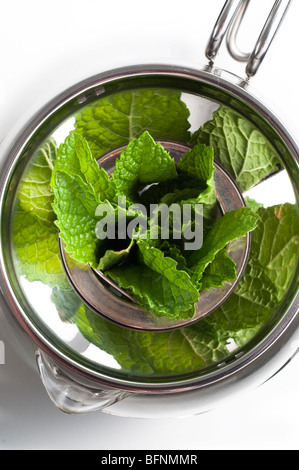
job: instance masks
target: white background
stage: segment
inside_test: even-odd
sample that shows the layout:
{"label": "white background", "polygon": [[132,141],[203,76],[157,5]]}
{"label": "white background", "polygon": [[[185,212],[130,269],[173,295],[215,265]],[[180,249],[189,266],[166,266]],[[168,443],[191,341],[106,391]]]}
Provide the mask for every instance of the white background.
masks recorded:
{"label": "white background", "polygon": [[[17,119],[32,106],[45,101],[70,85],[90,75],[119,66],[140,63],[169,63],[198,67],[206,62],[204,52],[208,38],[223,4],[223,0],[153,0],[146,2],[139,0],[79,0],[53,0],[49,1],[27,0],[12,0],[6,3],[2,0],[0,38],[1,49],[0,74],[0,140],[11,128]],[[0,449],[143,449],[147,450],[182,449],[186,450],[225,449],[299,449],[299,359],[295,359],[272,380],[253,392],[237,398],[235,402],[204,414],[176,419],[138,419],[118,417],[101,413],[79,416],[70,416],[58,411],[50,401],[36,373],[30,369],[11,345],[9,336],[4,336],[0,319],[0,339],[5,344],[5,365],[0,365]],[[293,0],[289,11],[253,83],[259,97],[280,116],[299,142],[298,109],[299,102],[298,79],[298,34],[299,0]],[[240,32],[240,47],[248,49],[252,47],[273,3],[269,0],[252,0],[245,25]],[[233,63],[223,47],[217,60],[218,66],[244,76],[244,65]]]}

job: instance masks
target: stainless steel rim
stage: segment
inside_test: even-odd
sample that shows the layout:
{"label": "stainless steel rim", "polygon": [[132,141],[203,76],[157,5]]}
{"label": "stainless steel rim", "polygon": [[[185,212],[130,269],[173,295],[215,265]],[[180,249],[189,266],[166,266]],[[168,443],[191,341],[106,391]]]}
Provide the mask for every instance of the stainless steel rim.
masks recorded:
{"label": "stainless steel rim", "polygon": [[[231,97],[231,103],[237,106],[237,102],[242,102],[251,111],[258,114],[264,122],[270,122],[273,130],[284,143],[293,157],[293,177],[297,176],[299,161],[299,150],[293,138],[275,115],[255,97],[238,85],[239,77],[233,78],[238,83],[233,83],[220,77],[221,71],[214,69],[210,70],[195,70],[178,67],[149,64],[118,69],[92,77],[70,88],[46,104],[23,128],[11,145],[4,149],[2,165],[0,189],[1,193],[1,227],[3,227],[3,210],[9,184],[20,155],[37,130],[41,129],[45,121],[69,102],[83,102],[92,96],[98,96],[104,92],[106,87],[111,84],[119,86],[123,80],[139,79],[146,84],[147,79],[171,83],[174,79],[179,80],[187,86],[192,85],[194,91],[197,87],[208,85],[214,89],[227,94]],[[123,389],[143,393],[179,392],[209,385],[222,381],[237,373],[249,375],[253,367],[264,363],[266,356],[276,352],[279,348],[279,344],[284,343],[296,328],[298,323],[299,294],[294,284],[286,313],[283,317],[266,336],[262,338],[259,344],[239,358],[235,357],[232,362],[207,375],[170,383],[166,382],[154,383],[132,382],[118,378],[114,378],[94,371],[68,357],[48,340],[32,323],[21,306],[10,282],[4,257],[2,243],[0,263],[1,290],[10,308],[24,329],[36,344],[54,359],[68,369],[96,382]]]}

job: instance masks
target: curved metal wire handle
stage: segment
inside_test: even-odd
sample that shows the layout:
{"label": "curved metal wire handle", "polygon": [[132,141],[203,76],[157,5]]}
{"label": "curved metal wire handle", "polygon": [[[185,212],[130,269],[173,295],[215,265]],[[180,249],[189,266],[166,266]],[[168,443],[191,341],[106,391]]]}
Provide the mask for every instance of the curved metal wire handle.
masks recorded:
{"label": "curved metal wire handle", "polygon": [[255,75],[264,58],[273,39],[282,21],[292,0],[276,0],[258,39],[252,52],[246,53],[240,51],[237,45],[237,37],[240,26],[250,1],[251,0],[227,0],[217,20],[209,40],[206,50],[206,56],[212,65],[218,52],[223,40],[226,34],[226,46],[231,56],[236,60],[240,62],[247,62],[246,69],[247,79]]}

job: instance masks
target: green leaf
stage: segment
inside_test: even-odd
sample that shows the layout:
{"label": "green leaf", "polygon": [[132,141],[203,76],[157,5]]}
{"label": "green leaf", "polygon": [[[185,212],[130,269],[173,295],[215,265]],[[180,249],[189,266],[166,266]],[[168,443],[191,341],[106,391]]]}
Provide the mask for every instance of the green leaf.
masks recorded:
{"label": "green leaf", "polygon": [[48,221],[52,221],[56,218],[52,208],[53,196],[50,185],[50,181],[53,167],[56,156],[57,148],[54,139],[50,138],[43,145],[34,155],[23,176],[18,189],[18,196],[20,203],[20,207],[25,211],[30,212],[41,220]]}
{"label": "green leaf", "polygon": [[89,143],[92,153],[96,158],[112,149],[128,144],[134,138],[139,137],[146,129],[155,140],[173,140],[187,142],[189,138],[189,130],[190,125],[188,121],[189,112],[185,104],[181,101],[180,92],[164,89],[140,89],[133,92],[129,91],[113,94],[98,101],[91,106],[86,107],[76,118],[76,132],[80,133]]}
{"label": "green leaf", "polygon": [[273,171],[277,170],[277,165],[279,162],[279,155],[273,146],[257,128],[256,125],[235,111],[228,107],[221,105],[219,109],[213,114],[213,120],[208,122],[201,128],[192,135],[191,144],[200,143],[213,147],[216,160],[221,163],[235,180],[243,193],[255,185]]}
{"label": "green leaf", "polygon": [[177,167],[179,172],[185,173],[192,177],[196,178],[200,181],[205,184],[205,189],[196,196],[183,201],[182,204],[203,204],[203,214],[205,228],[209,228],[216,218],[217,210],[217,202],[216,193],[213,175],[214,173],[214,149],[202,144],[196,144],[190,151],[186,152],[179,162]]}
{"label": "green leaf", "polygon": [[278,289],[278,298],[282,299],[286,294],[298,265],[299,225],[299,219],[298,212],[295,206],[289,203],[275,206],[264,209],[259,209],[258,212],[261,221],[252,235],[252,250],[257,261],[265,271],[269,278]]}
{"label": "green leaf", "polygon": [[74,132],[71,132],[64,142],[59,147],[52,177],[52,185],[54,184],[56,171],[63,171],[70,176],[79,176],[85,183],[90,184],[98,195],[101,201],[109,200],[112,201],[115,195],[115,188],[113,183],[109,178],[107,172],[102,168],[100,169],[98,164],[91,152],[87,141],[78,134]]}
{"label": "green leaf", "polygon": [[101,257],[97,270],[105,272],[114,266],[124,262],[128,258],[131,253],[132,248],[134,244],[134,240],[131,240],[131,241],[127,247],[117,251],[110,249],[106,250],[105,254]]}
{"label": "green leaf", "polygon": [[34,155],[20,182],[17,195],[16,208],[12,216],[12,223],[13,243],[16,255],[17,264],[21,275],[25,276],[29,282],[40,281],[47,285],[69,289],[69,285],[60,258],[58,240],[58,231],[53,222],[56,217],[52,207],[54,198],[50,184],[53,165],[55,161],[57,148],[55,141],[50,137]]}
{"label": "green leaf", "polygon": [[[277,293],[277,289],[267,275],[264,269],[252,258],[246,268],[245,272],[240,281],[237,287],[221,307],[218,308],[213,314],[206,318],[207,322],[220,330],[230,336],[234,333],[244,330],[244,334],[247,329],[261,327],[266,324],[271,317],[278,304]],[[242,338],[239,334],[239,342]]]}
{"label": "green leaf", "polygon": [[260,208],[264,207],[262,203],[260,203],[253,199],[248,197],[245,198],[246,204],[246,206],[251,208],[254,212],[257,212],[259,208]]}
{"label": "green leaf", "polygon": [[188,174],[190,176],[198,179],[206,183],[209,187],[213,185],[214,161],[214,153],[213,148],[207,146],[202,144],[196,144],[193,148],[186,152],[180,160],[177,166],[179,172]]}
{"label": "green leaf", "polygon": [[158,248],[162,251],[166,257],[169,257],[173,259],[177,262],[177,269],[182,270],[184,270],[188,273],[187,262],[181,251],[177,245],[169,243],[167,240],[164,240],[159,246]]}
{"label": "green leaf", "polygon": [[76,317],[76,324],[85,337],[101,349],[112,355],[119,364],[124,372],[139,375],[155,377],[195,372],[221,359],[227,355],[227,341],[220,338],[217,332],[203,321],[191,327],[181,329],[168,332],[153,333],[147,332],[141,332],[119,327],[103,319],[83,306],[79,311]]}
{"label": "green leaf", "polygon": [[133,139],[121,153],[120,157],[116,160],[115,169],[112,175],[112,179],[117,189],[119,195],[123,195],[130,199],[137,200],[137,190],[143,185],[171,180],[177,177],[176,167],[174,161],[160,143],[156,143],[146,130],[140,137]]}
{"label": "green leaf", "polygon": [[203,274],[201,281],[201,290],[207,290],[213,287],[219,287],[223,286],[225,282],[227,282],[235,280],[237,275],[236,272],[236,265],[234,261],[228,256],[225,249],[218,252],[215,257],[213,261],[208,265]]}
{"label": "green leaf", "polygon": [[138,244],[140,256],[140,263],[121,266],[107,271],[107,275],[118,282],[119,286],[125,289],[131,289],[136,299],[150,311],[154,311],[156,315],[180,319],[192,317],[194,313],[194,305],[198,298],[198,291],[192,283],[189,276],[186,272],[177,269],[177,263],[174,259],[165,256],[161,250],[147,244],[146,242],[139,240]]}
{"label": "green leaf", "polygon": [[[263,267],[264,258],[260,258],[261,252],[260,244],[264,238],[270,242],[268,253],[278,253],[285,242],[289,247],[293,246],[298,256],[298,216],[295,206],[285,204],[273,208],[259,209],[259,217],[256,230],[252,232],[253,244],[248,265],[237,287],[224,304],[213,313],[192,326],[164,333],[151,333],[135,331],[119,327],[106,321],[87,309],[80,312],[76,319],[77,324],[84,336],[101,349],[112,355],[117,361],[124,372],[149,376],[177,375],[195,371],[197,372],[212,364],[218,363],[230,356],[228,345],[234,339],[236,350],[245,346],[274,315],[279,303],[282,293],[280,285],[274,285],[278,278],[270,279],[272,272],[268,267],[269,255]],[[282,231],[289,233],[282,238]],[[294,265],[292,275],[297,271]],[[278,250],[273,250],[276,245]]]}
{"label": "green leaf", "polygon": [[96,269],[99,259],[98,253],[101,242],[96,236],[96,225],[99,219],[96,216],[96,210],[100,203],[100,200],[91,185],[86,183],[78,176],[71,176],[60,170],[55,171],[55,178],[53,182],[53,189],[55,200],[53,207],[57,217],[56,225],[60,230],[60,236],[65,245],[65,250],[76,260],[82,263],[89,264]]}
{"label": "green leaf", "polygon": [[223,249],[231,241],[239,238],[243,236],[248,232],[254,230],[256,226],[258,218],[257,214],[246,207],[241,207],[239,209],[225,213],[221,218],[217,219],[215,223],[204,239],[203,244],[201,249],[192,252],[187,259],[188,265],[192,274],[193,281],[197,284],[200,280],[206,268],[214,259],[217,253]]}
{"label": "green leaf", "polygon": [[220,308],[207,318],[207,321],[219,329],[237,333],[238,344],[245,343],[248,329],[260,329],[274,314],[277,307],[286,294],[297,269],[299,252],[299,218],[297,210],[294,205],[288,203],[266,208],[258,208],[259,219],[256,228],[252,233],[250,260],[240,281],[233,293]]}
{"label": "green leaf", "polygon": [[60,257],[58,243],[58,231],[53,223],[48,223],[35,217],[31,212],[27,212],[20,208],[14,213],[12,224],[14,246],[17,253],[17,261],[22,275],[25,275],[28,281],[39,281],[52,286],[69,286],[64,272]]}

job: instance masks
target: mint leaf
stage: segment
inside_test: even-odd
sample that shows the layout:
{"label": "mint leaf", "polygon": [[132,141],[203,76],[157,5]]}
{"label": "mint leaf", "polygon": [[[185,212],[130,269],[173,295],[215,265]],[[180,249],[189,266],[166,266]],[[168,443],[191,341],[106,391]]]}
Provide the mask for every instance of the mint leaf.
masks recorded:
{"label": "mint leaf", "polygon": [[243,236],[248,232],[254,230],[257,224],[258,216],[250,209],[246,207],[241,207],[239,209],[225,213],[221,218],[217,219],[213,227],[209,231],[204,239],[202,247],[200,250],[194,251],[188,256],[187,260],[192,276],[193,282],[198,284],[206,268],[214,259],[217,253],[223,249],[231,241],[239,238]]}
{"label": "mint leaf", "polygon": [[181,251],[177,245],[169,243],[166,239],[161,244],[159,244],[159,249],[163,252],[166,257],[169,257],[173,259],[177,262],[177,269],[181,270],[185,270],[188,273],[187,262]]}
{"label": "mint leaf", "polygon": [[109,178],[107,172],[102,168],[100,169],[98,164],[91,152],[87,141],[78,134],[71,132],[64,142],[59,147],[52,177],[52,185],[54,184],[56,171],[61,170],[71,176],[78,176],[86,183],[91,185],[99,197],[101,201],[105,201],[107,199],[113,201],[115,194],[115,188],[113,182]]}
{"label": "mint leaf", "polygon": [[43,145],[34,155],[23,176],[18,191],[18,196],[20,203],[20,207],[25,211],[30,212],[41,220],[52,222],[56,218],[52,208],[53,196],[50,185],[50,181],[57,150],[57,146],[53,138],[49,138]]}
{"label": "mint leaf", "polygon": [[[246,268],[245,272],[240,281],[237,287],[221,307],[218,308],[213,314],[206,318],[206,321],[223,332],[227,332],[227,336],[231,336],[244,329],[244,334],[248,328],[262,328],[272,316],[276,306],[278,305],[277,294],[277,289],[267,275],[264,269],[251,259]],[[239,342],[242,340],[239,334]]]}
{"label": "mint leaf", "polygon": [[130,254],[134,244],[134,240],[131,240],[127,247],[117,251],[110,249],[106,250],[105,254],[101,257],[97,270],[105,272],[107,270],[113,267],[114,266],[124,262],[128,258]]}
{"label": "mint leaf", "polygon": [[246,203],[246,206],[250,208],[255,212],[257,212],[259,208],[262,208],[263,206],[263,204],[258,202],[255,200],[247,196],[245,199]]}
{"label": "mint leaf", "polygon": [[80,133],[89,143],[93,156],[97,158],[110,150],[127,144],[134,138],[139,137],[146,129],[155,140],[173,140],[187,142],[189,138],[189,130],[190,125],[188,121],[189,112],[185,104],[180,99],[180,92],[164,89],[140,89],[133,92],[129,91],[117,93],[101,99],[92,105],[85,108],[76,118],[76,132]]}
{"label": "mint leaf", "polygon": [[205,182],[209,187],[213,186],[213,179],[214,167],[213,163],[214,159],[214,153],[213,148],[201,144],[197,144],[191,149],[185,153],[178,163],[177,167],[179,172],[183,173],[187,173],[189,176],[194,177]]}
{"label": "mint leaf", "polygon": [[53,189],[55,200],[53,207],[57,217],[56,225],[60,230],[60,236],[65,245],[65,250],[75,259],[79,262],[89,264],[96,269],[99,257],[98,252],[101,241],[96,236],[96,226],[98,219],[95,214],[100,201],[92,186],[86,183],[78,176],[71,176],[60,170],[55,171],[55,178],[53,182]]}
{"label": "mint leaf", "polygon": [[179,172],[185,173],[192,177],[196,178],[205,184],[205,189],[199,193],[196,197],[190,197],[181,204],[204,204],[203,209],[203,213],[205,229],[208,229],[215,220],[217,212],[217,202],[216,193],[213,175],[214,173],[214,152],[212,148],[202,144],[196,144],[190,151],[186,152],[179,162],[177,167]]}
{"label": "mint leaf", "polygon": [[125,289],[131,289],[135,297],[139,303],[159,316],[165,316],[182,319],[192,317],[194,313],[194,305],[198,298],[198,292],[192,283],[189,276],[185,271],[181,271],[177,269],[177,262],[173,259],[169,257],[165,257],[162,251],[139,240],[138,245],[140,256],[140,263],[121,266],[107,271],[107,273],[112,279],[117,280],[119,286]]}
{"label": "mint leaf", "polygon": [[21,274],[26,276],[28,281],[40,281],[48,285],[60,287],[60,286],[69,287],[61,262],[58,245],[58,231],[53,223],[48,223],[35,217],[31,212],[27,212],[19,207],[14,214],[12,224],[13,237],[14,247],[16,251],[18,264]]}
{"label": "mint leaf", "polygon": [[210,145],[214,150],[216,160],[221,163],[235,180],[243,193],[255,185],[273,171],[277,170],[277,165],[279,162],[279,155],[273,146],[257,128],[253,123],[235,111],[228,107],[221,105],[219,109],[214,113],[212,121],[207,122],[204,126],[194,133],[191,139],[192,145],[199,143]]}
{"label": "mint leaf", "polygon": [[269,278],[278,289],[278,297],[280,301],[285,295],[289,287],[297,267],[298,261],[299,229],[299,219],[298,212],[295,206],[289,203],[275,206],[264,209],[259,209],[258,213],[261,220],[252,236],[252,249],[255,259],[265,271]]}
{"label": "mint leaf", "polygon": [[[235,290],[220,308],[204,319],[189,327],[162,333],[152,333],[142,332],[121,328],[106,321],[87,309],[80,309],[76,317],[76,322],[83,335],[100,348],[113,356],[119,364],[124,372],[150,376],[173,376],[190,372],[198,372],[208,366],[222,361],[231,355],[227,345],[234,339],[237,348],[244,347],[274,315],[279,303],[284,285],[274,285],[278,278],[272,280],[269,276],[273,271],[269,269],[268,256],[263,267],[264,259],[260,258],[261,252],[260,244],[263,239],[269,241],[271,247],[267,253],[276,253],[275,258],[286,242],[289,250],[291,246],[298,255],[298,244],[296,244],[298,233],[298,218],[295,206],[285,204],[273,208],[259,209],[259,218],[257,222],[257,229],[252,233],[253,243],[250,255],[250,259],[244,274]],[[282,228],[289,233],[282,238]],[[294,265],[292,275],[297,271]]]}
{"label": "mint leaf", "polygon": [[237,338],[239,346],[247,341],[247,329],[259,330],[275,314],[275,310],[287,292],[297,268],[299,252],[299,219],[296,207],[291,204],[287,203],[281,205],[265,208],[259,208],[258,212],[259,216],[256,229],[252,232],[250,259],[243,275],[235,290],[222,306],[205,320],[223,330],[227,330]]}
{"label": "mint leaf", "polygon": [[54,140],[50,137],[34,155],[19,184],[16,208],[12,216],[12,225],[13,243],[19,272],[30,282],[40,281],[49,286],[70,289],[60,258],[58,242],[58,231],[53,222],[56,218],[52,205],[54,199],[50,184],[52,169],[56,158],[57,146]]}
{"label": "mint leaf", "polygon": [[235,280],[237,276],[236,273],[236,265],[234,261],[228,256],[225,249],[218,252],[215,257],[213,261],[208,265],[203,274],[201,281],[201,290],[207,290],[213,287],[219,287],[223,286],[225,282],[227,282]]}
{"label": "mint leaf", "polygon": [[157,182],[161,182],[171,180],[177,177],[176,167],[174,161],[160,143],[156,143],[147,131],[139,137],[131,141],[125,149],[121,153],[120,157],[116,160],[115,169],[112,175],[112,179],[116,187],[119,194],[134,200],[137,198],[137,191],[140,186]]}
{"label": "mint leaf", "polygon": [[227,339],[223,340],[213,328],[202,321],[191,327],[181,329],[168,332],[153,333],[147,332],[141,332],[119,327],[110,322],[106,321],[86,308],[81,307],[76,316],[76,324],[84,336],[90,341],[101,349],[112,355],[119,364],[124,372],[151,377],[155,377],[195,372],[221,359],[227,355]]}

